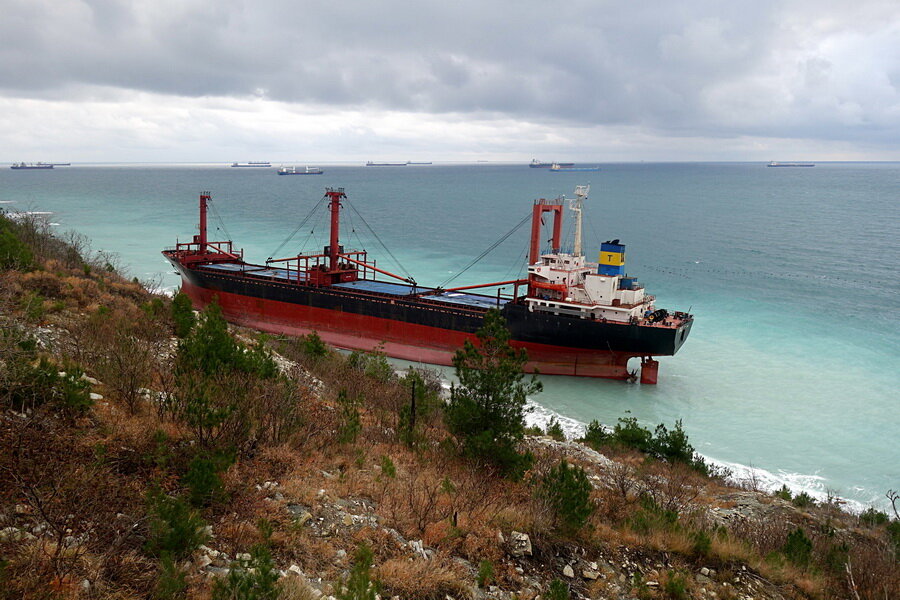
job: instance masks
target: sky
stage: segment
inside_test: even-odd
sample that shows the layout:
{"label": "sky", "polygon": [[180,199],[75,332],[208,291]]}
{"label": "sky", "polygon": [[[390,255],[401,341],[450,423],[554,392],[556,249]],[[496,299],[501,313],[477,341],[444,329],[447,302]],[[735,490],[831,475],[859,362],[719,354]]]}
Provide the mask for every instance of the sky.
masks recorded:
{"label": "sky", "polygon": [[615,1],[447,0],[201,0],[0,0],[0,161],[164,162],[432,160],[437,161],[527,161],[533,159],[583,161],[900,160],[900,6],[896,0]]}

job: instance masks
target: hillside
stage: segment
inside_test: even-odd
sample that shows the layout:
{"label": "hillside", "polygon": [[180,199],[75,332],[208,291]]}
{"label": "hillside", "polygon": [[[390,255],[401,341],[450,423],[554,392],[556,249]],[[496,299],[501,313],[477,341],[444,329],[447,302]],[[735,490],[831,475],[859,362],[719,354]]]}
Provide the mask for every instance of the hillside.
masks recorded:
{"label": "hillside", "polygon": [[724,599],[839,598],[882,600],[900,597],[900,521],[872,509],[860,516],[842,511],[838,499],[819,505],[809,497],[762,493],[751,480],[736,488],[697,457],[678,423],[650,431],[625,418],[612,429],[592,425],[583,442],[562,439],[559,430],[522,432],[521,418],[508,432],[511,447],[493,445],[499,436],[477,441],[513,454],[512,463],[481,451],[464,432],[435,373],[425,370],[397,374],[381,354],[337,353],[313,335],[297,339],[265,336],[227,326],[215,309],[195,315],[180,295],[170,300],[120,275],[110,256],[92,253],[78,235],[56,236],[41,220],[0,218],[0,598],[213,598],[218,599],[411,598],[415,599],[712,598]]}

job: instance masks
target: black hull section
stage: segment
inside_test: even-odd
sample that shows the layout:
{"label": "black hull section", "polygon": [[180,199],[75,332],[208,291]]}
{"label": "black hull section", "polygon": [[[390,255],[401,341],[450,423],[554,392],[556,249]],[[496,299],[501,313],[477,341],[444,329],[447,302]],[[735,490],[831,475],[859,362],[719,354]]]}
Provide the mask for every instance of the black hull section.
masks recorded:
{"label": "black hull section", "polygon": [[[484,310],[432,304],[423,301],[412,301],[397,297],[355,293],[332,287],[312,287],[274,281],[263,281],[242,276],[217,273],[187,268],[173,261],[185,280],[198,287],[211,291],[280,302],[336,312],[337,319],[341,312],[469,334],[475,333],[482,326]],[[637,356],[663,356],[675,354],[688,336],[692,321],[677,328],[660,326],[607,323],[542,312],[531,312],[523,304],[507,303],[501,309],[514,340],[518,342],[629,354]]]}

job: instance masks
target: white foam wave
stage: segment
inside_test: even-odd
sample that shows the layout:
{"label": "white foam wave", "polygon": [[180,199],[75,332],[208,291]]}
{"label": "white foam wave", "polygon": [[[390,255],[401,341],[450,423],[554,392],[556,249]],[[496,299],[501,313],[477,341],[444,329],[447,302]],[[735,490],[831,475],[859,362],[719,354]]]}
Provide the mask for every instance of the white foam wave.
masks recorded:
{"label": "white foam wave", "polygon": [[[737,485],[746,485],[751,482],[759,491],[774,492],[785,486],[795,495],[804,492],[820,502],[836,501],[847,511],[858,514],[872,506],[878,507],[883,505],[883,499],[871,494],[871,490],[857,486],[850,490],[858,497],[870,496],[865,502],[840,496],[828,486],[828,479],[818,473],[808,474],[796,473],[780,470],[774,473],[761,468],[723,460],[701,454],[706,461],[713,465],[726,468],[731,472],[730,482]],[[586,424],[528,399],[527,404],[526,425],[530,427],[536,426],[545,429],[552,419],[556,419],[562,428],[568,440],[580,439],[586,431]],[[441,384],[445,391],[450,391],[450,382],[443,378]]]}
{"label": "white foam wave", "polygon": [[0,200],[0,204],[11,204],[17,202],[14,200]]}

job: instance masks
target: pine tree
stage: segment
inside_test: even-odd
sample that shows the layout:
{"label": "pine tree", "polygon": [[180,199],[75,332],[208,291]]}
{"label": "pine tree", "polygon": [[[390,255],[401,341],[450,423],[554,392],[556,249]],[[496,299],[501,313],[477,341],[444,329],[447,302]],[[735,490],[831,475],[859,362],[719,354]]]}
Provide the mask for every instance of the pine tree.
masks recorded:
{"label": "pine tree", "polygon": [[516,447],[524,435],[527,395],[542,391],[542,385],[534,375],[526,379],[523,369],[527,359],[526,350],[512,348],[509,343],[510,334],[499,311],[491,310],[486,314],[482,328],[476,334],[478,341],[477,345],[466,340],[464,347],[456,352],[453,362],[460,385],[453,387],[445,415],[448,428],[459,439],[464,455],[492,463],[508,476],[517,480],[531,465],[532,455],[519,453]]}

